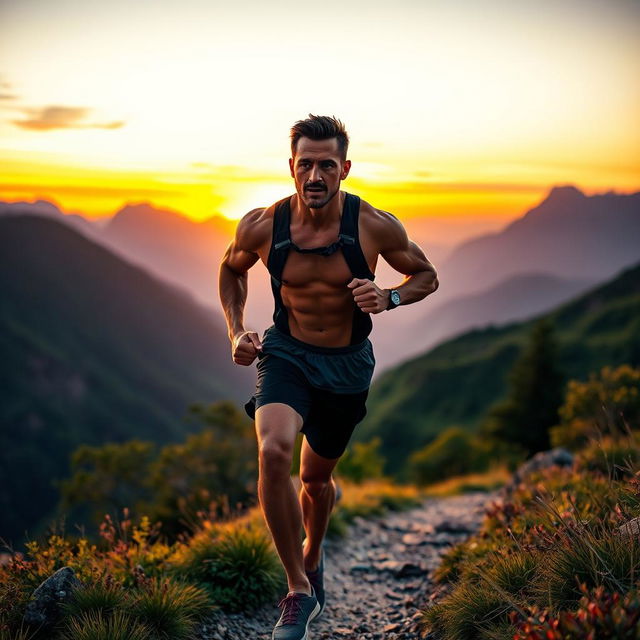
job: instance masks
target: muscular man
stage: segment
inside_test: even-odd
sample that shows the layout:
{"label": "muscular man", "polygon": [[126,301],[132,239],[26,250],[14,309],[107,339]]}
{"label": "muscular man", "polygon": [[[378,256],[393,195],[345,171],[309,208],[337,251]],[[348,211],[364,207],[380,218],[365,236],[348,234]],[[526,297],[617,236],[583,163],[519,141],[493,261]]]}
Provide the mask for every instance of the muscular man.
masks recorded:
{"label": "muscular man", "polygon": [[[356,196],[340,190],[341,183],[349,174],[351,163],[347,158],[348,137],[343,124],[334,118],[311,116],[292,127],[290,169],[297,193],[266,208],[253,209],[242,218],[220,267],[219,288],[235,364],[249,366],[258,358],[256,392],[244,408],[255,421],[259,452],[258,499],[287,576],[289,592],[278,604],[283,610],[272,634],[274,640],[306,640],[308,623],[324,610],[322,543],[337,494],[331,472],[343,453],[357,423],[366,415],[365,404],[375,362],[369,335],[372,327],[371,315],[419,301],[436,290],[438,284],[435,269],[418,246],[409,240],[401,222],[391,214],[377,209]],[[259,259],[269,269],[275,302],[274,323],[260,336],[244,327],[243,312],[247,294],[247,272]],[[378,255],[405,277],[401,284],[385,290],[373,282]],[[298,497],[289,475],[297,432],[303,432],[300,467],[301,489]],[[301,545],[301,526],[307,535]]]}

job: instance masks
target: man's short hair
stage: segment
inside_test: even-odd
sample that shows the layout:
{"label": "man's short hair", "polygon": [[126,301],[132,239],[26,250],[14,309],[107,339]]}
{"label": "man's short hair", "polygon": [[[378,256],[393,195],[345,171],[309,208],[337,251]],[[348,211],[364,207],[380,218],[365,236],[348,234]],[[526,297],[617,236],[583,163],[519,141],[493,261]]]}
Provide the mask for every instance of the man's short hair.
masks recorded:
{"label": "man's short hair", "polygon": [[333,138],[337,138],[338,147],[342,157],[346,159],[349,140],[345,125],[338,119],[334,117],[324,116],[317,116],[310,114],[307,119],[298,121],[292,126],[290,134],[291,140],[291,148],[292,156],[295,155],[298,140],[302,137],[306,137],[312,140],[324,140]]}

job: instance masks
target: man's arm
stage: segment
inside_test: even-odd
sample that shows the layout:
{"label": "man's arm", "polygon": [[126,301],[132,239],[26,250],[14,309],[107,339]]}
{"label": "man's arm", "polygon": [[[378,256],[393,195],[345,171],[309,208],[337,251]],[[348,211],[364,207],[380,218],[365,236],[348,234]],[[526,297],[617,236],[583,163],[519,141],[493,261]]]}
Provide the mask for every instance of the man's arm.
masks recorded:
{"label": "man's arm", "polygon": [[227,249],[221,263],[219,273],[219,294],[227,325],[228,334],[232,347],[232,357],[235,363],[249,366],[254,360],[262,346],[258,334],[252,331],[246,331],[244,327],[244,311],[248,290],[248,270],[260,259],[257,251],[261,245],[266,228],[262,216],[264,209],[256,209],[245,215],[238,224],[235,237]]}
{"label": "man's arm", "polygon": [[[405,275],[404,281],[393,288],[400,294],[401,305],[411,304],[423,299],[439,287],[436,270],[419,246],[410,240],[401,222],[391,214],[380,211],[375,224],[374,231],[379,243],[379,253],[392,268]],[[390,289],[380,289],[373,281],[354,278],[349,284],[356,302],[362,311],[369,313],[379,313],[388,307]]]}

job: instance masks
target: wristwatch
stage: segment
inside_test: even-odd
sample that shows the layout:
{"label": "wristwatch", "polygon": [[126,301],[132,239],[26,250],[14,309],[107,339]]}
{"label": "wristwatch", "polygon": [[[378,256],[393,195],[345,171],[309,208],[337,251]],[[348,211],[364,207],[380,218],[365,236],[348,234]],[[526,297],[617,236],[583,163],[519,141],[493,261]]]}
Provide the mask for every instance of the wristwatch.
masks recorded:
{"label": "wristwatch", "polygon": [[388,310],[393,309],[400,305],[401,300],[400,295],[398,291],[394,289],[389,289],[389,302],[386,308]]}

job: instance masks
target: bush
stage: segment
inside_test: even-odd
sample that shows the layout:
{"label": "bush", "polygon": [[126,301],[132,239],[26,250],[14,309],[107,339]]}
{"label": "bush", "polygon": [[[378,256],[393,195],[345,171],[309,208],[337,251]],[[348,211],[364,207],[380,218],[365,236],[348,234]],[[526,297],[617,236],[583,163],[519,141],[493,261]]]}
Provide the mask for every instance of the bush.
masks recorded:
{"label": "bush", "polygon": [[483,636],[483,632],[494,626],[498,621],[505,622],[511,605],[492,589],[483,584],[474,583],[465,581],[459,584],[457,588],[442,602],[433,606],[425,612],[423,620],[427,628],[443,635],[448,640],[480,640]]}
{"label": "bush", "polygon": [[172,560],[176,574],[194,582],[201,584],[211,596],[213,602],[226,610],[233,611],[250,610],[267,602],[275,596],[285,581],[283,571],[268,534],[260,527],[251,524],[229,522],[223,525],[215,525],[197,533],[188,545],[178,550]]}
{"label": "bush", "polygon": [[412,454],[409,459],[410,474],[413,480],[419,484],[425,485],[446,478],[486,470],[490,461],[490,451],[476,437],[458,427],[449,427],[444,431],[431,443],[422,449]]}
{"label": "bush", "polygon": [[99,612],[109,615],[116,610],[126,608],[129,601],[127,593],[121,584],[114,581],[108,575],[105,580],[97,581],[75,590],[72,599],[68,602],[63,604],[63,611],[65,616],[79,617]]}
{"label": "bush", "polygon": [[590,592],[582,584],[581,589],[583,595],[576,611],[562,611],[556,614],[551,613],[547,610],[529,609],[526,618],[514,612],[510,615],[516,631],[512,636],[513,640],[583,640],[589,638],[600,640],[638,640],[640,636],[640,598],[637,590],[633,590],[623,596],[618,593],[611,593],[600,587]]}
{"label": "bush", "polygon": [[590,439],[605,435],[618,436],[626,431],[626,424],[637,424],[640,420],[640,368],[633,368],[628,365],[623,365],[617,368],[605,367],[597,374],[592,374],[586,382],[573,380],[569,382],[564,404],[559,408],[560,424],[551,430],[551,438],[553,446],[563,446],[575,449],[586,444]]}
{"label": "bush", "polygon": [[589,589],[601,587],[610,592],[626,592],[633,588],[640,575],[640,541],[632,537],[624,537],[607,532],[600,532],[599,536],[580,527],[575,533],[567,538],[564,544],[553,550],[540,568],[537,588],[539,605],[548,605],[554,609],[570,608],[578,603],[582,595],[580,585],[584,585]]}
{"label": "bush", "polygon": [[616,480],[633,476],[640,468],[640,434],[635,433],[623,438],[606,438],[601,441],[589,443],[578,455],[578,461],[581,468],[590,472],[597,472]]}
{"label": "bush", "polygon": [[135,619],[151,629],[154,640],[185,640],[193,630],[196,622],[207,614],[211,608],[209,597],[205,591],[193,585],[178,583],[166,578],[161,580],[156,578],[145,581],[138,587],[132,595],[132,603],[130,610]]}
{"label": "bush", "polygon": [[382,478],[385,459],[380,452],[380,448],[382,441],[380,437],[374,437],[370,442],[366,443],[354,442],[340,459],[337,465],[336,470],[339,475],[356,483],[360,483],[367,479],[375,479]]}

